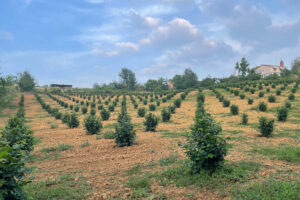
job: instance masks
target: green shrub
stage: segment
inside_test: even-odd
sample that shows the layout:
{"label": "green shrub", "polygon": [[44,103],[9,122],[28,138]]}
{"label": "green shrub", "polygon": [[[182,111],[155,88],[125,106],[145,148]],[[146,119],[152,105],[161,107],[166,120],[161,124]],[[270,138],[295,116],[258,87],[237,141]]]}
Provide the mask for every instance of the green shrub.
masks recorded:
{"label": "green shrub", "polygon": [[70,121],[70,117],[69,113],[65,113],[63,116],[62,121],[64,123],[68,123],[69,119]]}
{"label": "green shrub", "polygon": [[96,115],[96,111],[93,107],[90,111],[90,115]]}
{"label": "green shrub", "polygon": [[235,90],[234,93],[235,96],[238,96],[239,95],[239,91],[237,90]]}
{"label": "green shrub", "polygon": [[70,110],[73,110],[73,105],[71,105],[69,106]]}
{"label": "green shrub", "polygon": [[203,93],[199,92],[197,95],[197,102],[201,102],[204,103],[205,99],[205,97]]}
{"label": "green shrub", "polygon": [[116,126],[115,127],[115,141],[117,145],[121,147],[125,146],[129,146],[133,145],[134,142],[136,137],[136,133],[133,127],[133,124],[131,124],[131,120],[129,116],[126,111],[126,109],[122,109],[122,112],[119,114]]}
{"label": "green shrub", "polygon": [[93,115],[90,115],[84,118],[84,126],[87,134],[96,134],[100,132],[102,128],[102,124],[100,120],[101,119]]}
{"label": "green shrub", "polygon": [[244,99],[245,98],[245,94],[240,94],[240,99]]}
{"label": "green shrub", "polygon": [[258,110],[262,112],[266,112],[267,110],[267,106],[264,102],[260,102],[258,106]]}
{"label": "green shrub", "polygon": [[276,95],[279,96],[281,95],[281,90],[276,90]]}
{"label": "green shrub", "polygon": [[98,106],[98,110],[102,110],[103,109],[103,105],[101,104],[99,105]]}
{"label": "green shrub", "polygon": [[236,105],[231,105],[230,110],[232,115],[238,115],[239,111],[239,107]]}
{"label": "green shrub", "polygon": [[158,124],[158,118],[154,115],[152,113],[148,113],[150,114],[146,115],[146,118],[144,122],[145,127],[145,131],[155,131]]}
{"label": "green shrub", "polygon": [[292,93],[296,93],[296,88],[292,88],[291,91]]}
{"label": "green shrub", "polygon": [[224,99],[222,103],[223,103],[223,107],[229,107],[230,105],[230,101],[226,99]]}
{"label": "green shrub", "polygon": [[87,112],[87,108],[88,107],[84,106],[81,108],[82,114],[86,114]]}
{"label": "green shrub", "polygon": [[143,103],[145,105],[147,105],[147,100],[144,100]]}
{"label": "green shrub", "polygon": [[79,126],[79,121],[76,115],[74,114],[76,113],[72,113],[70,116],[70,118],[68,122],[67,121],[67,125],[70,127],[68,128],[75,128]]}
{"label": "green shrub", "polygon": [[242,116],[242,121],[240,122],[244,125],[247,125],[248,123],[248,114],[244,113]]}
{"label": "green shrub", "polygon": [[227,153],[227,148],[226,141],[221,137],[219,135],[222,131],[221,127],[217,124],[209,114],[202,113],[197,116],[194,124],[191,129],[191,131],[187,136],[187,143],[183,147],[186,151],[187,157],[192,161],[191,172],[194,173],[201,173],[202,169],[207,170],[214,172],[218,167],[223,166],[224,162],[224,158]]}
{"label": "green shrub", "polygon": [[255,89],[251,89],[250,91],[252,95],[253,94],[255,93]]}
{"label": "green shrub", "polygon": [[143,108],[139,108],[138,111],[138,116],[140,117],[144,117],[146,113],[146,109],[142,107]]}
{"label": "green shrub", "polygon": [[272,95],[268,97],[268,101],[271,103],[275,103],[276,101],[276,97]]}
{"label": "green shrub", "polygon": [[61,119],[62,117],[62,113],[58,112],[57,111],[54,115],[55,118],[57,119]]}
{"label": "green shrub", "polygon": [[248,99],[248,104],[251,105],[253,104],[253,99],[251,98]]}
{"label": "green shrub", "polygon": [[284,107],[282,107],[278,109],[277,112],[277,120],[280,121],[285,122],[287,120],[288,114],[288,108]]}
{"label": "green shrub", "polygon": [[183,92],[180,96],[181,99],[184,100],[185,100],[186,96],[185,92],[184,94]]}
{"label": "green shrub", "polygon": [[164,108],[165,109],[162,109],[161,113],[162,121],[165,122],[169,121],[171,117],[171,112],[168,110]]}
{"label": "green shrub", "polygon": [[77,112],[79,111],[79,106],[75,106],[74,111]]}
{"label": "green shrub", "polygon": [[110,105],[109,104],[108,109],[110,112],[114,112],[115,108],[113,105]]}
{"label": "green shrub", "polygon": [[295,100],[295,95],[294,94],[290,94],[288,97],[289,100],[291,101]]}
{"label": "green shrub", "polygon": [[285,102],[285,107],[289,109],[291,109],[291,103],[288,101]]}
{"label": "green shrub", "polygon": [[258,95],[260,98],[264,96],[264,92],[259,92],[259,95]]}
{"label": "green shrub", "polygon": [[265,117],[260,117],[259,120],[259,129],[261,133],[262,136],[266,137],[270,137],[274,129],[274,119],[268,119]]}
{"label": "green shrub", "polygon": [[176,109],[175,105],[171,105],[169,106],[168,107],[168,111],[173,114],[175,113]]}
{"label": "green shrub", "polygon": [[160,106],[160,101],[156,101],[156,105],[159,106]]}
{"label": "green shrub", "polygon": [[109,120],[110,116],[110,112],[108,111],[107,111],[104,107],[100,113],[102,120],[105,121]]}
{"label": "green shrub", "polygon": [[156,106],[154,104],[150,104],[149,107],[150,112],[151,111],[155,111],[156,110]]}
{"label": "green shrub", "polygon": [[268,94],[270,92],[270,88],[267,88],[266,91]]}
{"label": "green shrub", "polygon": [[174,105],[178,108],[180,108],[182,100],[178,98],[174,101]]}

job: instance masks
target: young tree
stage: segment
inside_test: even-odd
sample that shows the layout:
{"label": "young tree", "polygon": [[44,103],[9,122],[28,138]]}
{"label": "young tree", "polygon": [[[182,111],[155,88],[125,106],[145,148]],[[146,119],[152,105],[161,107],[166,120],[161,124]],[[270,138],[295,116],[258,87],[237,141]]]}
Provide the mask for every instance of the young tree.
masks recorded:
{"label": "young tree", "polygon": [[35,81],[33,77],[28,71],[25,71],[22,73],[17,74],[19,75],[19,79],[18,83],[21,90],[22,91],[29,91],[33,90],[33,89],[35,86]]}
{"label": "young tree", "polygon": [[240,71],[240,66],[239,62],[236,62],[235,69],[237,72],[239,77]]}
{"label": "young tree", "polygon": [[132,90],[135,89],[137,83],[135,75],[135,73],[130,70],[126,68],[122,68],[120,73],[119,74],[120,79],[121,77],[121,81],[124,87]]}

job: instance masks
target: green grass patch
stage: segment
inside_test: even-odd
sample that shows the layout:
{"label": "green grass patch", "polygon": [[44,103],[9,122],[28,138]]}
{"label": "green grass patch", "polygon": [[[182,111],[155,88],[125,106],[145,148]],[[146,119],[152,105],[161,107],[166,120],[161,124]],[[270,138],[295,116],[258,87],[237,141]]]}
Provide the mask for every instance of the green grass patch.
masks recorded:
{"label": "green grass patch", "polygon": [[255,183],[252,185],[247,185],[246,187],[242,188],[238,188],[233,190],[233,195],[234,199],[241,200],[291,200],[295,200],[300,199],[300,182],[295,182],[289,181],[289,182],[274,180],[267,180],[259,183]]}
{"label": "green grass patch", "polygon": [[176,138],[186,136],[186,132],[176,132],[168,130],[159,130],[160,133],[162,133],[162,137]]}
{"label": "green grass patch", "polygon": [[134,177],[130,177],[129,180],[124,184],[126,185],[132,189],[132,191],[131,198],[134,199],[145,197],[146,197],[150,196],[151,192],[151,188],[150,188],[152,183],[151,179],[150,179],[146,176],[132,176]]}
{"label": "green grass patch", "polygon": [[243,133],[243,131],[241,130],[224,130],[224,133],[235,134]]}
{"label": "green grass patch", "polygon": [[33,182],[29,184],[25,187],[25,191],[27,192],[29,198],[27,199],[42,200],[54,200],[58,199],[65,200],[73,199],[76,200],[87,199],[88,196],[91,190],[91,187],[87,184],[85,179],[84,178],[80,176],[76,176],[68,174],[64,174],[64,175],[58,177],[53,180],[48,179],[43,181],[37,182]]}
{"label": "green grass patch", "polygon": [[285,161],[293,163],[299,163],[300,161],[300,147],[296,146],[292,146],[280,145],[277,147],[265,147],[253,149],[252,152],[261,154],[269,157],[272,159],[276,159]]}
{"label": "green grass patch", "polygon": [[299,138],[300,136],[300,129],[280,129],[282,130],[278,130],[276,135],[274,136],[281,137],[286,137],[295,138]]}

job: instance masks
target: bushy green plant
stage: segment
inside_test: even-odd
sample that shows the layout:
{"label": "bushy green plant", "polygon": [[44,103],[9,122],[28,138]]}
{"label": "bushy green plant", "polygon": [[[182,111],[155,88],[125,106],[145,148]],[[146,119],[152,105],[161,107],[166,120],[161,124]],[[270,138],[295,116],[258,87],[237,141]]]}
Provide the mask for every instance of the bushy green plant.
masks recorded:
{"label": "bushy green plant", "polygon": [[96,111],[93,107],[90,111],[90,115],[96,115]]}
{"label": "bushy green plant", "polygon": [[264,96],[264,92],[259,92],[259,95],[258,95],[260,98]]}
{"label": "bushy green plant", "polygon": [[138,111],[138,116],[140,117],[144,117],[146,112],[146,109],[142,107],[143,108],[139,108]]}
{"label": "bushy green plant", "polygon": [[69,113],[65,113],[62,118],[62,122],[65,123],[66,123],[70,120],[70,116]]}
{"label": "bushy green plant", "polygon": [[185,92],[184,94],[183,92],[180,96],[181,99],[184,100],[185,100],[186,96]]}
{"label": "bushy green plant", "polygon": [[270,95],[268,98],[268,101],[271,103],[275,103],[276,101],[276,97],[274,95]]}
{"label": "bushy green plant", "polygon": [[268,94],[270,92],[270,88],[267,88],[266,91]]}
{"label": "bushy green plant", "polygon": [[245,98],[245,94],[240,94],[240,99],[244,99]]}
{"label": "bushy green plant", "polygon": [[219,135],[222,131],[221,127],[216,123],[210,115],[205,113],[201,113],[196,117],[195,124],[192,126],[191,131],[187,136],[187,143],[183,147],[186,151],[187,157],[192,161],[191,170],[192,173],[199,173],[203,170],[207,170],[213,172],[219,167],[223,166],[224,162],[224,158],[227,153],[227,145],[225,140],[221,137]]}
{"label": "bushy green plant", "polygon": [[253,94],[255,93],[255,89],[251,89],[250,91],[252,95]]}
{"label": "bushy green plant", "polygon": [[281,95],[281,90],[276,90],[276,95],[279,96]]}
{"label": "bushy green plant", "polygon": [[270,137],[274,129],[274,119],[268,119],[265,117],[260,117],[259,120],[259,129],[261,133],[262,136],[266,137]]}
{"label": "bushy green plant", "polygon": [[144,100],[143,103],[145,105],[147,105],[147,100]]}
{"label": "bushy green plant", "polygon": [[238,90],[234,90],[234,95],[237,96],[239,95],[239,91]]}
{"label": "bushy green plant", "polygon": [[102,120],[105,121],[109,120],[110,116],[110,112],[108,111],[107,111],[104,107],[100,113]]}
{"label": "bushy green plant", "polygon": [[285,107],[289,109],[291,109],[291,103],[288,101],[285,102]]}
{"label": "bushy green plant", "polygon": [[77,112],[79,111],[79,106],[75,106],[74,111]]}
{"label": "bushy green plant", "polygon": [[161,113],[162,121],[165,122],[169,121],[171,117],[171,112],[168,110],[164,108],[165,109],[162,109]]}
{"label": "bushy green plant", "polygon": [[230,101],[226,99],[224,99],[222,103],[223,103],[223,107],[229,107],[230,105]]}
{"label": "bushy green plant", "polygon": [[87,112],[87,108],[88,107],[84,106],[81,108],[82,114],[86,114]]}
{"label": "bushy green plant", "polygon": [[178,108],[180,108],[182,100],[178,98],[174,101],[174,105]]}
{"label": "bushy green plant", "polygon": [[231,105],[230,110],[232,115],[238,115],[239,111],[239,107],[236,105]]}
{"label": "bushy green plant", "polygon": [[288,97],[289,100],[291,101],[295,100],[295,95],[294,94],[290,94]]}
{"label": "bushy green plant", "polygon": [[248,114],[244,113],[243,113],[242,117],[242,121],[240,122],[244,125],[247,125],[248,123]]}
{"label": "bushy green plant", "polygon": [[114,112],[115,108],[113,105],[110,105],[109,104],[108,109],[110,112]]}
{"label": "bushy green plant", "polygon": [[102,104],[98,105],[98,110],[102,110],[104,108]]}
{"label": "bushy green plant", "polygon": [[277,120],[283,122],[285,122],[287,120],[288,114],[288,108],[284,107],[282,107],[278,109],[277,112]]}
{"label": "bushy green plant", "polygon": [[117,145],[121,147],[125,146],[129,146],[133,145],[134,142],[136,137],[136,133],[134,129],[133,125],[131,122],[130,116],[128,115],[126,110],[124,107],[118,117],[117,123],[115,127],[115,141]]}
{"label": "bushy green plant", "polygon": [[96,115],[90,115],[84,118],[84,126],[87,134],[96,134],[100,132],[103,126],[102,125],[100,118],[95,116]]}
{"label": "bushy green plant", "polygon": [[173,114],[175,113],[176,109],[175,105],[171,105],[169,106],[168,107],[168,111]]}
{"label": "bushy green plant", "polygon": [[149,107],[150,112],[151,111],[155,111],[156,109],[156,105],[154,104],[150,104]]}
{"label": "bushy green plant", "polygon": [[251,105],[253,104],[253,99],[251,98],[248,99],[248,104]]}
{"label": "bushy green plant", "polygon": [[145,127],[145,131],[155,131],[158,124],[158,119],[154,114],[150,113],[147,115],[146,115],[144,123]]}
{"label": "bushy green plant", "polygon": [[260,102],[258,106],[258,110],[262,112],[268,111],[267,110],[267,106],[264,102]]}
{"label": "bushy green plant", "polygon": [[68,120],[67,124],[69,127],[70,128],[75,128],[79,126],[79,122],[78,118],[75,113],[73,113],[70,115],[69,122]]}
{"label": "bushy green plant", "polygon": [[158,106],[160,106],[160,101],[158,99],[156,102],[157,107]]}

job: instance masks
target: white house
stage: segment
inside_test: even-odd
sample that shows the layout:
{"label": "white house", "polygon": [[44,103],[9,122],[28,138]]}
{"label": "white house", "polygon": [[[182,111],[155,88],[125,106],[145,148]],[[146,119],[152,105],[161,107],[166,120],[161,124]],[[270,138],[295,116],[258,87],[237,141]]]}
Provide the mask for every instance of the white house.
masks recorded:
{"label": "white house", "polygon": [[263,78],[275,73],[279,75],[279,77],[283,69],[285,69],[284,62],[281,60],[279,67],[278,65],[270,65],[262,64],[258,67],[255,70],[256,73],[261,74]]}

